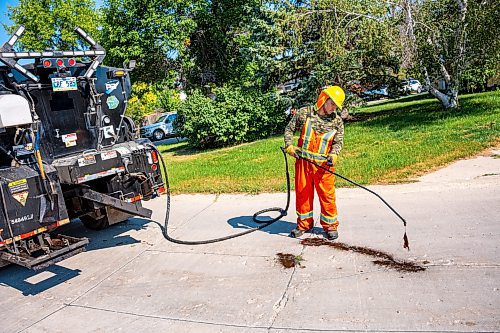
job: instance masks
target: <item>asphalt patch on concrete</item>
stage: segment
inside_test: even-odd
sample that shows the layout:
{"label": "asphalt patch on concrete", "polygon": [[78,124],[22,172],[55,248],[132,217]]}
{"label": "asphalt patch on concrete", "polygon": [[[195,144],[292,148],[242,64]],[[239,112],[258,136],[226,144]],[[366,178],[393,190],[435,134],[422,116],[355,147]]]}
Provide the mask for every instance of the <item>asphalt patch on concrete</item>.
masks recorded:
{"label": "asphalt patch on concrete", "polygon": [[287,269],[292,268],[297,266],[302,267],[301,262],[303,260],[301,256],[297,256],[292,254],[282,253],[277,253],[277,260],[283,267]]}
{"label": "asphalt patch on concrete", "polygon": [[326,246],[334,248],[338,250],[353,252],[372,257],[377,259],[372,261],[375,265],[382,266],[401,272],[415,272],[426,271],[425,267],[412,262],[396,259],[391,255],[387,253],[366,247],[348,245],[344,243],[336,242],[332,242],[325,239],[317,238],[302,239],[301,244],[305,246]]}

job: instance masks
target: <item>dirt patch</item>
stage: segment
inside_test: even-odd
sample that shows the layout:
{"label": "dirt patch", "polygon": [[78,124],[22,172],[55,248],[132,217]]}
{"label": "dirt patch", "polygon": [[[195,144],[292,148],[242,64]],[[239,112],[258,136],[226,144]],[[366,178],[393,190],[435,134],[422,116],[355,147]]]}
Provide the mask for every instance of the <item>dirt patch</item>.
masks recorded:
{"label": "dirt patch", "polygon": [[477,156],[489,157],[498,158],[498,152],[500,149],[500,138],[497,138],[491,145],[491,146],[478,153],[477,155],[472,157],[473,158]]}
{"label": "dirt patch", "polygon": [[297,266],[301,266],[301,261],[303,260],[301,256],[297,256],[292,254],[281,253],[277,253],[277,261],[285,268],[289,269]]}
{"label": "dirt patch", "polygon": [[327,246],[343,251],[348,251],[361,254],[372,257],[377,259],[372,261],[375,265],[382,266],[401,272],[413,272],[426,271],[425,267],[414,263],[402,260],[396,259],[391,255],[387,253],[366,247],[348,245],[344,243],[336,242],[332,242],[325,239],[317,238],[302,239],[301,244],[307,246]]}

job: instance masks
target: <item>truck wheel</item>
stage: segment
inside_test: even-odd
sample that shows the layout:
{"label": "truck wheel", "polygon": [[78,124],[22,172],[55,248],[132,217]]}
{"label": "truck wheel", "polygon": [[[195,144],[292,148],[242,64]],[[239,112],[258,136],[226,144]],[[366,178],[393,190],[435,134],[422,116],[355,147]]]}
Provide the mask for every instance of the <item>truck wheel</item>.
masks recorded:
{"label": "truck wheel", "polygon": [[109,227],[109,221],[107,217],[105,215],[98,219],[95,219],[95,218],[88,215],[85,215],[80,217],[80,219],[85,226],[87,228],[93,230],[102,230],[108,227]]}
{"label": "truck wheel", "polygon": [[126,141],[132,141],[134,140],[135,132],[134,134],[133,122],[130,122],[126,116],[124,119],[124,123],[122,127],[123,129],[123,140]]}
{"label": "truck wheel", "polygon": [[157,141],[162,140],[164,137],[164,132],[161,130],[155,130],[153,134],[154,139]]}

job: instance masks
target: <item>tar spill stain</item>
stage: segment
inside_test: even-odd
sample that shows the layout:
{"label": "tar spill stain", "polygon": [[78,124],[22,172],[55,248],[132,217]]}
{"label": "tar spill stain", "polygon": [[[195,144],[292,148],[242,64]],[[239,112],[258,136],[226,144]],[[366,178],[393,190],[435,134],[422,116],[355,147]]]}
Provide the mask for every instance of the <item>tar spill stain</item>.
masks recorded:
{"label": "tar spill stain", "polygon": [[284,268],[292,268],[300,264],[295,255],[291,254],[279,253],[277,253],[278,260]]}
{"label": "tar spill stain", "polygon": [[378,259],[373,261],[374,264],[393,269],[400,272],[414,272],[425,271],[426,268],[417,264],[410,262],[396,259],[390,254],[370,248],[358,246],[353,246],[338,242],[332,242],[325,239],[317,238],[302,239],[301,244],[307,246],[328,246],[340,250],[358,253]]}

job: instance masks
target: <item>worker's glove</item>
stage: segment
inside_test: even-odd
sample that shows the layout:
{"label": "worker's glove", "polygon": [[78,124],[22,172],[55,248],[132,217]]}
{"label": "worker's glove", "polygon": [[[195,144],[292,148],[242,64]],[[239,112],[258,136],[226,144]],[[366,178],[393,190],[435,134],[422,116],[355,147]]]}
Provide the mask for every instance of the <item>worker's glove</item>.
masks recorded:
{"label": "worker's glove", "polygon": [[334,154],[330,154],[332,155],[328,155],[327,160],[327,166],[331,167],[335,165],[336,164],[338,159],[338,155]]}
{"label": "worker's glove", "polygon": [[294,145],[290,145],[286,147],[286,153],[293,157],[297,157],[297,154],[296,153],[297,147],[293,146]]}

